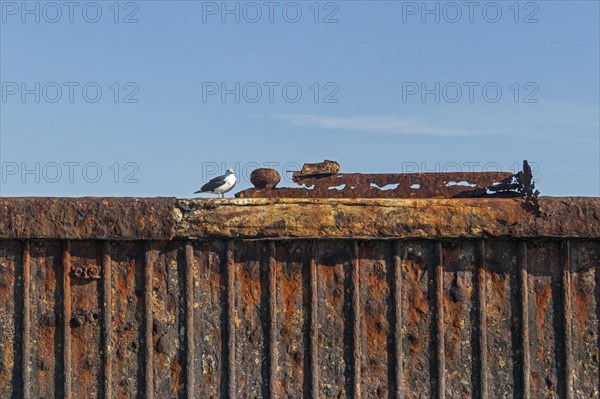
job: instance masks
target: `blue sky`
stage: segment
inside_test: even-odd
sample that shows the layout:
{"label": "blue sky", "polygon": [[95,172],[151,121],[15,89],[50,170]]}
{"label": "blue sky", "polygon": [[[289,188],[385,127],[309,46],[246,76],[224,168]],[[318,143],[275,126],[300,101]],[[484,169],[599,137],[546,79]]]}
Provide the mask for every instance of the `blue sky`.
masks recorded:
{"label": "blue sky", "polygon": [[334,159],[341,163],[343,172],[375,172],[515,170],[524,158],[534,163],[539,190],[546,196],[600,196],[600,42],[598,1],[481,2],[327,1],[267,2],[207,1],[74,2],[70,7],[59,1],[0,1],[0,122],[1,196],[188,196],[221,169],[233,166],[241,179],[238,189],[249,188],[248,173],[257,166],[272,166],[282,172],[299,164]]}

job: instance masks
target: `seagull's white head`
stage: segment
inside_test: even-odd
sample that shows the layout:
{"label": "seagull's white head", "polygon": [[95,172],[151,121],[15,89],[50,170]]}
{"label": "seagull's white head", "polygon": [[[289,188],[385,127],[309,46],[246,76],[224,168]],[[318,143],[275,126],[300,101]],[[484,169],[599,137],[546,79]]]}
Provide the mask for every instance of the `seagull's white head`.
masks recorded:
{"label": "seagull's white head", "polygon": [[227,176],[228,175],[234,174],[234,170],[232,169],[227,169],[226,172]]}

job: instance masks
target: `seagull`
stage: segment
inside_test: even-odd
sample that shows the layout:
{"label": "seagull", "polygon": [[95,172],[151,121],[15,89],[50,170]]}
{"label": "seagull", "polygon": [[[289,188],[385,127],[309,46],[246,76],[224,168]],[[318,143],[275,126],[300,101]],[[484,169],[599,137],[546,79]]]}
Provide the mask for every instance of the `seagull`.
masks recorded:
{"label": "seagull", "polygon": [[203,193],[208,192],[206,193],[220,194],[222,199],[224,197],[224,193],[228,192],[233,189],[236,183],[236,178],[232,169],[227,169],[225,175],[219,176],[212,179],[207,183],[202,186],[200,190],[196,191],[194,194]]}

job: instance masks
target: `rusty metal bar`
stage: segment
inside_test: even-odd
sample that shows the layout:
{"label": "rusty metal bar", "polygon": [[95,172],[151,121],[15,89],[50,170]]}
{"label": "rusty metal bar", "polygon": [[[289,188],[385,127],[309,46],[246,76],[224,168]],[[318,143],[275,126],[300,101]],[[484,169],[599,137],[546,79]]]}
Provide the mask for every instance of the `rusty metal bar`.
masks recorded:
{"label": "rusty metal bar", "polygon": [[[509,172],[432,172],[428,173],[372,174],[349,173],[294,175],[294,182],[312,188],[254,188],[242,191],[235,195],[239,198],[433,198],[437,197],[450,198],[477,198],[498,196],[502,198],[522,196],[523,185],[513,181],[516,176]],[[396,186],[388,189],[382,188],[392,185]],[[469,184],[460,184],[464,182]]]}
{"label": "rusty metal bar", "polygon": [[31,397],[31,312],[31,296],[30,245],[27,239],[23,244],[22,258],[23,266],[23,333],[22,372],[24,397],[27,398]]}
{"label": "rusty metal bar", "polygon": [[571,276],[570,259],[570,244],[569,240],[564,240],[562,243],[562,247],[563,285],[563,300],[564,326],[563,326],[565,333],[565,375],[566,399],[574,399],[573,380],[573,355],[572,310]]}
{"label": "rusty metal bar", "polygon": [[316,260],[316,252],[317,242],[313,240],[310,245],[310,249],[311,253],[310,258],[310,293],[311,297],[310,302],[310,360],[311,382],[311,397],[318,399],[319,397],[319,384],[318,361],[318,278]]}
{"label": "rusty metal bar", "polygon": [[186,303],[185,307],[186,329],[186,397],[189,399],[195,398],[194,392],[195,388],[194,354],[194,344],[195,340],[194,335],[194,253],[193,246],[189,243],[185,245],[185,257],[186,263],[185,276],[186,286],[185,297]]}
{"label": "rusty metal bar", "polygon": [[103,265],[102,269],[103,275],[103,311],[104,315],[103,338],[104,368],[104,397],[107,399],[112,399],[112,364],[113,360],[112,339],[112,261],[110,253],[111,246],[109,241],[105,241],[103,247]]}
{"label": "rusty metal bar", "polygon": [[395,361],[395,394],[397,399],[404,399],[403,382],[403,345],[402,338],[403,338],[402,329],[403,320],[402,309],[402,242],[398,240],[395,242],[394,251],[394,284],[393,288],[394,298],[394,310],[395,320],[393,345],[394,343]]}
{"label": "rusty metal bar", "polygon": [[523,385],[523,399],[531,399],[531,386],[530,377],[531,373],[530,356],[529,333],[528,290],[527,252],[527,243],[522,240],[519,244],[519,269],[518,273],[519,279],[519,284],[521,320],[521,340],[523,356],[523,367],[522,371]]}
{"label": "rusty metal bar", "polygon": [[437,381],[438,399],[445,399],[445,360],[444,337],[444,317],[443,266],[443,258],[442,243],[438,241],[435,244],[435,253],[434,257],[435,261],[436,307],[435,313],[436,319],[436,341],[437,369]]}
{"label": "rusty metal bar", "polygon": [[154,252],[152,242],[149,242],[146,248],[145,258],[144,289],[145,330],[145,351],[144,355],[145,359],[145,387],[146,399],[152,399],[154,391],[153,376],[154,347],[153,346],[153,313],[152,296],[153,286]]}
{"label": "rusty metal bar", "polygon": [[276,339],[275,339],[277,332],[277,305],[276,301],[277,297],[276,252],[275,242],[271,240],[269,247],[270,254],[269,255],[268,274],[269,284],[268,282],[269,304],[269,390],[270,398],[273,399],[277,397],[276,393],[277,371],[277,352]]}
{"label": "rusty metal bar", "polygon": [[229,399],[235,399],[236,395],[236,372],[235,349],[235,271],[234,248],[235,246],[233,241],[227,241],[226,258],[227,288],[227,347],[228,395]]}
{"label": "rusty metal bar", "polygon": [[66,240],[63,250],[62,287],[63,311],[62,315],[63,341],[63,395],[65,399],[70,399],[72,395],[71,391],[72,385],[71,336],[70,332],[71,306],[71,284],[70,280],[71,262],[71,244],[70,240]]}
{"label": "rusty metal bar", "polygon": [[358,243],[357,241],[353,241],[353,246],[352,269],[351,273],[352,279],[352,305],[351,303],[353,319],[353,369],[354,381],[353,398],[357,399],[361,398],[361,341],[361,329],[360,306],[360,281],[359,266]]}
{"label": "rusty metal bar", "polygon": [[488,399],[488,394],[489,390],[488,383],[489,374],[488,367],[488,349],[486,303],[486,265],[485,240],[478,240],[476,244],[477,274],[477,296],[478,304],[477,309],[478,313],[479,347],[479,358],[480,362],[479,366],[480,378],[480,395],[481,399]]}

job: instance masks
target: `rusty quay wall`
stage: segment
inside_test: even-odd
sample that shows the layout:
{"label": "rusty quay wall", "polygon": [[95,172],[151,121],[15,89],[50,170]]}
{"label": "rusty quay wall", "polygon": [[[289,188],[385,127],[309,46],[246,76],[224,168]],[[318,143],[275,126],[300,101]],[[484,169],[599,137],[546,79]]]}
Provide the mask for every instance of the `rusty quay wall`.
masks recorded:
{"label": "rusty quay wall", "polygon": [[0,198],[0,398],[580,398],[598,398],[600,381],[600,198],[543,198],[535,210],[521,199],[246,199],[198,200],[119,198]]}

